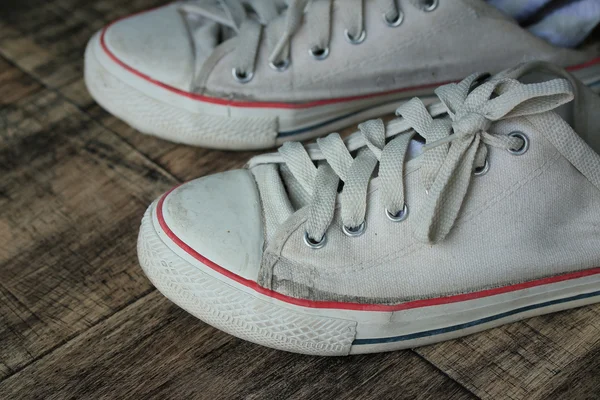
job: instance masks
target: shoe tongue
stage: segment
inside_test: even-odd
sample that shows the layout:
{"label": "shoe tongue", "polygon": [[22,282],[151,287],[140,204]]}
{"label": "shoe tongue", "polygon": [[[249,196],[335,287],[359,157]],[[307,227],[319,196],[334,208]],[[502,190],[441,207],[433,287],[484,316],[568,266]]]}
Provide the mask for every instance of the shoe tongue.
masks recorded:
{"label": "shoe tongue", "polygon": [[217,46],[236,35],[235,30],[226,25],[221,24],[213,20],[197,15],[191,14],[186,16],[186,20],[195,51],[196,62],[197,68],[201,68],[205,61],[212,53]]}
{"label": "shoe tongue", "polygon": [[245,14],[244,10],[238,10],[231,8],[224,2],[216,0],[207,0],[200,3],[195,1],[183,2],[180,9],[195,48],[197,66],[201,66],[218,45],[235,36],[238,28],[242,22],[240,13]]}
{"label": "shoe tongue", "polygon": [[275,18],[282,12],[283,8],[281,0],[266,2],[262,0],[211,0],[196,1],[184,1],[180,8],[195,48],[197,66],[201,66],[217,46],[237,35],[242,24],[247,18],[253,18],[265,24]]}

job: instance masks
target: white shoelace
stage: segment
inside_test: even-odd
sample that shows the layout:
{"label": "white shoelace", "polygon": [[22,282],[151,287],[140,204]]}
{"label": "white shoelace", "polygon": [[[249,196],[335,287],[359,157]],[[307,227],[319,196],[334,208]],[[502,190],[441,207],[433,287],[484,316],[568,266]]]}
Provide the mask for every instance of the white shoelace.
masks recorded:
{"label": "white shoelace", "polygon": [[[183,11],[198,14],[212,19],[236,30],[239,42],[236,46],[233,73],[234,77],[243,84],[251,80],[254,74],[255,62],[259,47],[263,30],[269,51],[269,64],[274,70],[285,71],[290,64],[290,40],[302,24],[308,24],[311,35],[311,43],[306,50],[317,60],[321,60],[329,56],[329,47],[333,0],[290,0],[284,17],[278,18],[281,4],[284,0],[273,1],[255,0],[218,0],[217,4],[206,0],[202,2],[184,3],[180,6]],[[337,8],[346,27],[345,34],[349,43],[360,44],[365,40],[367,34],[364,24],[364,0],[344,0],[344,4]],[[384,22],[391,27],[398,27],[404,19],[404,14],[397,0],[377,0]],[[422,11],[433,11],[437,6],[439,0],[409,0],[413,5]],[[250,18],[247,8],[251,9],[258,18]],[[227,18],[223,18],[222,10],[226,10]]]}
{"label": "white shoelace", "polygon": [[[505,119],[545,113],[571,101],[573,97],[572,87],[566,79],[560,79],[534,84],[524,84],[514,79],[503,77],[494,78],[471,90],[474,83],[481,79],[484,75],[474,74],[461,82],[440,87],[435,91],[442,104],[427,109],[421,100],[415,98],[398,109],[398,114],[404,117],[400,124],[405,128],[402,132],[389,134],[381,120],[368,121],[359,126],[362,145],[356,146],[357,138],[352,137],[345,142],[336,133],[320,139],[316,145],[303,146],[296,142],[285,143],[279,150],[280,160],[274,160],[274,155],[259,156],[252,164],[283,162],[307,194],[309,208],[305,239],[310,246],[317,248],[324,242],[327,230],[333,221],[340,178],[344,184],[340,197],[341,217],[346,233],[352,236],[364,232],[368,185],[379,164],[378,175],[383,201],[381,208],[394,221],[403,221],[407,215],[404,184],[405,158],[409,145],[416,132],[426,140],[421,157],[421,189],[427,192],[426,201],[418,206],[418,212],[414,216],[415,238],[423,242],[433,243],[443,240],[451,230],[459,214],[475,171],[486,164],[488,146],[507,150],[516,154],[524,151],[529,139],[523,135],[501,135],[488,132],[493,122]],[[438,107],[443,107],[448,114],[440,115]]]}

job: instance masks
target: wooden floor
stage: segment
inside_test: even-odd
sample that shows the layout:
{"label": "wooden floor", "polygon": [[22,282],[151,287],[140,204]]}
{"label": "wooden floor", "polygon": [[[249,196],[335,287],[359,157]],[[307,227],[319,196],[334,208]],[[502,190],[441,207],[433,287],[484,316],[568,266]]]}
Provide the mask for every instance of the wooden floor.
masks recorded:
{"label": "wooden floor", "polygon": [[84,44],[93,33],[114,18],[159,4],[162,0],[0,0],[0,399],[136,398],[169,399],[306,399],[600,399],[600,305],[519,322],[459,340],[409,351],[343,358],[321,358],[290,354],[257,346],[224,334],[189,315],[158,294],[138,266],[135,249],[138,226],[145,208],[156,196],[181,181],[241,166],[252,154],[227,153],[180,146],[144,136],[104,112],[87,94],[82,77]]}

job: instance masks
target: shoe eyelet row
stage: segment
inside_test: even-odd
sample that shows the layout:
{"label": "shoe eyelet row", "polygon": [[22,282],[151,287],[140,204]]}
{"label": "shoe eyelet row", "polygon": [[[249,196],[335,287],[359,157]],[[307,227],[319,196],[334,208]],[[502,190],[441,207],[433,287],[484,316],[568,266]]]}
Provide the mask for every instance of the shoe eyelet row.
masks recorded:
{"label": "shoe eyelet row", "polygon": [[[398,7],[398,14],[396,18],[392,20],[388,19],[387,15],[384,12],[383,17],[384,22],[390,27],[394,28],[399,26],[403,24],[404,18],[404,12]],[[423,0],[421,10],[425,12],[431,12],[435,10],[439,5],[439,0]]]}
{"label": "shoe eyelet row", "polygon": [[[409,212],[408,210],[408,206],[405,204],[402,210],[393,215],[386,207],[385,211],[387,218],[394,222],[400,222],[405,221],[408,217]],[[366,230],[366,223],[364,220],[359,226],[355,227],[348,227],[344,225],[341,230],[348,236],[351,237],[358,237],[362,235]],[[318,241],[311,238],[309,234],[305,230],[304,237],[304,241],[306,245],[310,248],[315,249],[320,249],[324,247],[326,242],[326,234]]]}
{"label": "shoe eyelet row", "polygon": [[[525,154],[528,150],[530,146],[530,139],[522,132],[516,131],[509,134],[509,137],[518,138],[523,141],[523,145],[518,149],[508,149],[509,153],[519,156]],[[403,209],[393,215],[386,207],[385,212],[388,219],[394,222],[401,222],[407,219],[408,215],[408,207],[405,203]],[[348,227],[344,225],[342,229],[345,234],[350,237],[357,237],[362,235],[366,229],[366,223],[364,222],[356,227]],[[325,236],[319,241],[316,241],[310,238],[307,232],[304,233],[304,241],[310,248],[319,249],[323,247],[326,241]],[[488,173],[490,169],[490,163],[486,158],[484,167],[476,168],[474,172],[474,176],[482,176]]]}
{"label": "shoe eyelet row", "polygon": [[[241,71],[234,67],[232,73],[237,82],[244,84],[250,82],[254,76],[254,72],[245,72]],[[316,60],[323,60],[327,58],[330,52],[329,47],[322,48],[318,47],[309,48],[309,54]],[[358,37],[354,37],[350,34],[348,28],[344,32],[345,37],[348,42],[354,45],[360,44],[364,42],[367,35],[366,30],[362,30]],[[399,9],[398,12],[398,16],[393,20],[389,20],[385,14],[383,14],[383,21],[390,27],[398,27],[404,22],[404,12]],[[291,61],[288,59],[274,63],[270,61],[269,65],[274,71],[282,72],[288,69]],[[439,6],[439,0],[424,0],[422,10],[426,12],[434,11]]]}
{"label": "shoe eyelet row", "polygon": [[522,139],[521,140],[523,141],[523,145],[518,149],[508,149],[509,153],[513,155],[518,156],[525,154],[529,149],[530,145],[530,141],[527,135],[526,136],[523,132],[517,131],[516,131],[509,134],[509,137]]}

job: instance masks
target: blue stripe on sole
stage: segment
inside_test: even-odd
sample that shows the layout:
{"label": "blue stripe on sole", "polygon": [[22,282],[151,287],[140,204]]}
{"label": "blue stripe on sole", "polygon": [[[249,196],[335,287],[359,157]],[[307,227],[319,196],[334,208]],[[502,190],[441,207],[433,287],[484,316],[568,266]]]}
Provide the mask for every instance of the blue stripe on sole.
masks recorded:
{"label": "blue stripe on sole", "polygon": [[[307,127],[289,131],[282,131],[278,133],[278,138],[296,135],[308,132],[334,123],[354,116],[360,113],[366,112],[379,107],[391,104],[397,103],[402,100],[400,97],[399,99],[395,99],[388,102],[380,103],[373,106],[350,113],[316,124]],[[406,97],[406,101],[410,100]]]}
{"label": "blue stripe on sole", "polygon": [[433,336],[465,329],[514,315],[532,310],[550,306],[593,297],[600,296],[600,291],[596,291],[567,298],[550,301],[519,308],[492,316],[465,323],[443,328],[420,332],[399,336],[383,338],[372,338],[358,339],[354,340],[353,345],[369,345],[404,341]]}

